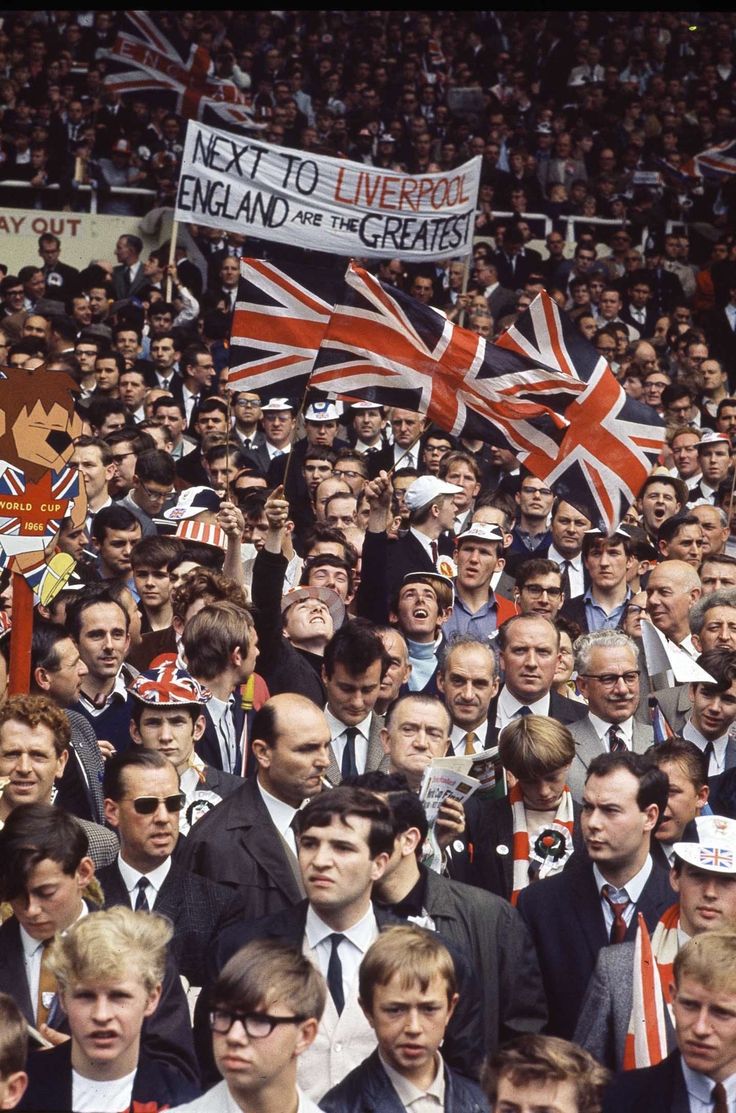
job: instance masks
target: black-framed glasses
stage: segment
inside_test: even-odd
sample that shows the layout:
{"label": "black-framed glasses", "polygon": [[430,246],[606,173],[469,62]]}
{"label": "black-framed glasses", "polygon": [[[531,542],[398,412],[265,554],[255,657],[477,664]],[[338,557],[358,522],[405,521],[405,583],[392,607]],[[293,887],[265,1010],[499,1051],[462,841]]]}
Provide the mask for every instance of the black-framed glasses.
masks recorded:
{"label": "black-framed glasses", "polygon": [[530,495],[538,494],[544,496],[549,496],[553,494],[553,491],[547,487],[533,488],[526,486],[521,486],[521,492]]}
{"label": "black-framed glasses", "polygon": [[185,802],[185,794],[180,792],[166,797],[144,796],[131,799],[134,810],[139,814],[144,815],[153,815],[162,803],[168,812],[172,814],[179,812],[184,806]]}
{"label": "black-framed glasses", "polygon": [[646,607],[634,604],[628,604],[625,608],[625,615],[635,615],[642,614],[646,612]]}
{"label": "black-framed glasses", "polygon": [[259,408],[262,404],[259,399],[252,399],[238,398],[234,404],[236,407],[249,408]]}
{"label": "black-framed glasses", "polygon": [[626,672],[615,674],[611,673],[597,674],[579,674],[586,678],[597,680],[603,687],[612,689],[617,684],[619,680],[623,680],[627,687],[632,687],[638,682],[640,675],[640,670],[627,670]]}
{"label": "black-framed glasses", "polygon": [[238,1021],[242,1024],[248,1036],[253,1039],[260,1039],[265,1038],[271,1034],[276,1026],[286,1024],[298,1024],[309,1018],[302,1014],[286,1017],[279,1017],[264,1013],[244,1013],[221,1009],[216,1009],[209,1012],[209,1024],[212,1031],[224,1035],[230,1031],[234,1023]]}
{"label": "black-framed glasses", "polygon": [[164,502],[174,494],[173,490],[168,490],[164,492],[156,491],[151,490],[149,487],[139,480],[139,485],[141,489],[151,501],[157,501]]}
{"label": "black-framed glasses", "polygon": [[547,594],[549,598],[554,599],[561,597],[563,590],[561,587],[547,587],[537,584],[526,584],[521,590],[526,591],[532,598],[536,599],[541,598],[543,594]]}

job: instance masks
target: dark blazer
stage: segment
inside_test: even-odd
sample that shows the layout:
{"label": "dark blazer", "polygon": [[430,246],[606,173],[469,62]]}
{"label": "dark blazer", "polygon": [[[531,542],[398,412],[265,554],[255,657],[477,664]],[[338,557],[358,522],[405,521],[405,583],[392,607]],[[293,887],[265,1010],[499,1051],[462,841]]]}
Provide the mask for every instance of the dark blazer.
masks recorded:
{"label": "dark blazer", "polygon": [[128,267],[123,265],[113,266],[112,275],[112,282],[113,296],[114,300],[119,300],[135,297],[144,287],[148,285],[148,280],[145,275],[142,263],[138,268],[134,279],[131,285],[127,288],[126,275]]}
{"label": "dark blazer", "polygon": [[60,261],[58,261],[49,268],[43,267],[46,285],[45,294],[47,298],[65,302],[75,296],[80,287],[79,270]]}
{"label": "dark blazer", "polygon": [[[39,1050],[31,1053],[27,1060],[28,1087],[17,1109],[47,1113],[54,1110],[72,1110],[72,1085],[71,1040],[47,1050]],[[151,1103],[154,1109],[166,1109],[192,1100],[201,1094],[201,1088],[171,1066],[151,1058],[141,1046],[132,1092],[132,1102]]]}
{"label": "dark blazer", "polygon": [[249,779],[194,825],[184,843],[179,864],[186,869],[236,890],[242,899],[249,922],[294,906],[302,899],[302,895],[284,844],[275,828],[254,780]]}
{"label": "dark blazer", "polygon": [[[198,755],[209,766],[215,769],[222,770],[222,758],[216,726],[205,703],[203,710],[205,721],[205,730],[202,736],[196,743],[195,748]],[[236,689],[236,700],[232,718],[239,748],[243,733],[243,729],[249,714],[243,709],[239,694]],[[250,733],[246,731],[246,743]]]}
{"label": "dark blazer", "polygon": [[[470,884],[509,900],[513,891],[513,829],[512,808],[508,797],[483,800],[474,809],[465,811],[468,822],[468,839],[472,846],[472,864],[469,869],[468,880]],[[586,856],[580,828],[580,805],[573,801],[574,824],[573,833],[574,855]],[[499,847],[506,848],[499,852]]]}
{"label": "dark blazer", "polygon": [[[448,1027],[443,1047],[443,1056],[454,1068],[471,1077],[478,1077],[485,1051],[480,1022],[480,990],[478,978],[472,968],[469,953],[440,933],[455,962],[460,1000]],[[308,902],[305,898],[294,908],[290,908],[256,921],[252,919],[240,921],[225,929],[211,952],[209,985],[213,983],[223,966],[236,951],[254,939],[278,939],[301,950],[305,932]],[[211,1061],[211,1038],[206,1021],[208,994],[206,986],[195,1005],[195,1041],[199,1055],[203,1081],[212,1082],[207,1064]],[[373,905],[379,930],[402,922],[389,911],[378,905]]]}
{"label": "dark blazer", "polygon": [[[243,914],[242,901],[227,887],[185,870],[172,861],[172,866],[154,902],[153,911],[166,916],[175,928],[171,946],[179,971],[192,985],[201,986],[205,980],[207,952],[218,934],[228,923]],[[97,876],[103,889],[106,907],[117,905],[130,906],[129,896],[117,862],[98,872]]]}
{"label": "dark blazer", "polygon": [[659,315],[651,309],[646,310],[645,319],[643,323],[635,319],[628,305],[621,310],[619,316],[621,321],[638,330],[642,339],[648,339],[653,335],[657,320],[659,319]]}
{"label": "dark blazer", "polygon": [[[417,539],[409,532],[394,540],[389,539],[386,533],[368,531],[365,536],[362,552],[361,579],[356,599],[357,614],[379,624],[387,623],[391,600],[401,587],[405,575],[411,572],[437,572],[430,557]],[[452,539],[442,536],[438,541],[438,552],[450,556],[453,549]]]}
{"label": "dark blazer", "polygon": [[603,1113],[630,1113],[641,1110],[647,1113],[690,1113],[690,1106],[681,1065],[680,1051],[675,1051],[657,1066],[624,1072],[616,1076],[604,1094]]}
{"label": "dark blazer", "polygon": [[[537,950],[546,991],[549,1014],[548,1033],[571,1040],[579,1012],[600,949],[610,943],[590,860],[573,860],[569,867],[559,874],[528,887],[519,896],[518,909],[529,927]],[[626,935],[627,940],[636,938],[638,912],[642,913],[651,932],[660,916],[672,903],[672,892],[667,871],[654,866],[637,905]]]}
{"label": "dark blazer", "polygon": [[[384,1069],[377,1050],[320,1099],[320,1108],[327,1113],[404,1113],[405,1107]],[[487,1113],[489,1106],[478,1084],[466,1078],[444,1064],[445,1088],[444,1109],[451,1113]]]}
{"label": "dark blazer", "polygon": [[63,774],[57,783],[56,805],[63,807],[79,817],[98,824],[104,824],[104,805],[102,791],[102,779],[104,764],[94,729],[88,719],[78,712],[65,711],[71,727],[70,746],[70,757]]}
{"label": "dark blazer", "polygon": [[253,465],[265,479],[267,477],[271,463],[271,458],[268,452],[267,446],[264,439],[264,441],[250,449],[246,450],[246,454]]}
{"label": "dark blazer", "polygon": [[[551,690],[548,716],[566,725],[579,721],[587,715],[587,706],[579,701],[567,697],[561,696],[555,691]],[[497,694],[489,704],[488,721],[495,724],[497,717],[497,708],[499,695]]]}
{"label": "dark blazer", "polygon": [[[195,1058],[188,1005],[174,960],[169,953],[160,1001],[154,1014],[143,1022],[142,1041],[148,1055],[181,1071],[192,1081],[198,1081],[198,1071]],[[0,992],[9,993],[29,1024],[34,1024],[34,1010],[25,973],[24,957],[18,921],[12,916],[0,926]],[[68,1024],[60,1005],[54,1004],[50,1012],[50,1025],[63,1032],[68,1032]]]}

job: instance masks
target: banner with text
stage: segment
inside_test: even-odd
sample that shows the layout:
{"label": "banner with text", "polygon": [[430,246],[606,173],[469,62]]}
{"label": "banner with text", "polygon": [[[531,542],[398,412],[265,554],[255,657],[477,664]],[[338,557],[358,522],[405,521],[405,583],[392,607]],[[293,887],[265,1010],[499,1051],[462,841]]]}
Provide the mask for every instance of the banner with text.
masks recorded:
{"label": "banner with text", "polygon": [[472,244],[481,161],[479,156],[448,172],[412,175],[380,169],[357,162],[298,151],[223,132],[189,120],[175,213],[179,221],[236,231],[253,237],[349,257],[399,257],[410,262],[467,254]]}

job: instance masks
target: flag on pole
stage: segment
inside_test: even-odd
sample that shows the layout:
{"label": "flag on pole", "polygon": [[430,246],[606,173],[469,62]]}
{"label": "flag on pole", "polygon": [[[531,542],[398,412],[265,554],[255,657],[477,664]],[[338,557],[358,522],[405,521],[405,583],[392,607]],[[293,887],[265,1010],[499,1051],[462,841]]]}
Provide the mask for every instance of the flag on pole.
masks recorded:
{"label": "flag on pole", "polygon": [[168,37],[161,31],[147,11],[131,11],[126,13],[126,29],[119,31],[111,50],[107,52],[108,60],[131,68],[107,73],[104,84],[119,93],[166,92],[175,94],[172,110],[186,118],[201,119],[208,110],[222,123],[255,128],[252,110],[245,103],[243,96],[234,82],[213,77],[210,52],[203,47],[193,45],[188,59],[184,60]]}
{"label": "flag on pole", "polygon": [[342,270],[302,266],[289,268],[289,273],[264,260],[245,258],[241,260],[241,277],[233,315],[229,352],[229,385],[233,388],[259,393],[265,400],[277,394],[297,398],[304,395],[316,356],[328,325],[334,301],[342,287]]}
{"label": "flag on pole", "polygon": [[310,380],[312,388],[348,398],[372,400],[424,412],[435,424],[456,435],[480,436],[515,449],[521,463],[610,534],[637,495],[662,447],[665,427],[653,409],[629,399],[603,359],[544,291],[493,345],[476,334],[453,324],[442,314],[351,264],[347,269],[345,294],[332,312]]}
{"label": "flag on pole", "polygon": [[650,722],[652,726],[655,744],[659,744],[666,741],[671,738],[675,737],[675,733],[663,712],[659,703],[656,697],[650,695],[648,702]]}

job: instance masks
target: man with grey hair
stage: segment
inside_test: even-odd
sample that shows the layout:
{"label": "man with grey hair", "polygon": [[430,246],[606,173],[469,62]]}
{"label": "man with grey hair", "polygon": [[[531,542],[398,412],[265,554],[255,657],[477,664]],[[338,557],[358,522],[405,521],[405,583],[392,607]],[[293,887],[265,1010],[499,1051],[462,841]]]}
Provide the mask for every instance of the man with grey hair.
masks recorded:
{"label": "man with grey hair", "polygon": [[622,631],[602,630],[580,636],[574,643],[575,661],[580,692],[588,700],[588,713],[583,719],[568,726],[576,743],[576,753],[567,779],[574,800],[581,801],[589,763],[599,754],[627,750],[642,754],[653,742],[652,727],[634,718],[640,699],[640,673],[638,648],[634,640]]}
{"label": "man with grey hair", "polygon": [[495,715],[489,715],[489,709],[498,691],[499,681],[495,654],[488,641],[476,638],[471,635],[456,635],[443,653],[437,673],[437,687],[451,716],[452,726],[450,737],[452,749],[456,755],[471,755],[495,746],[497,736]]}
{"label": "man with grey hair", "polygon": [[703,502],[688,508],[688,516],[696,518],[704,534],[703,560],[709,557],[715,557],[724,553],[729,536],[729,523],[728,516],[722,508]]}

